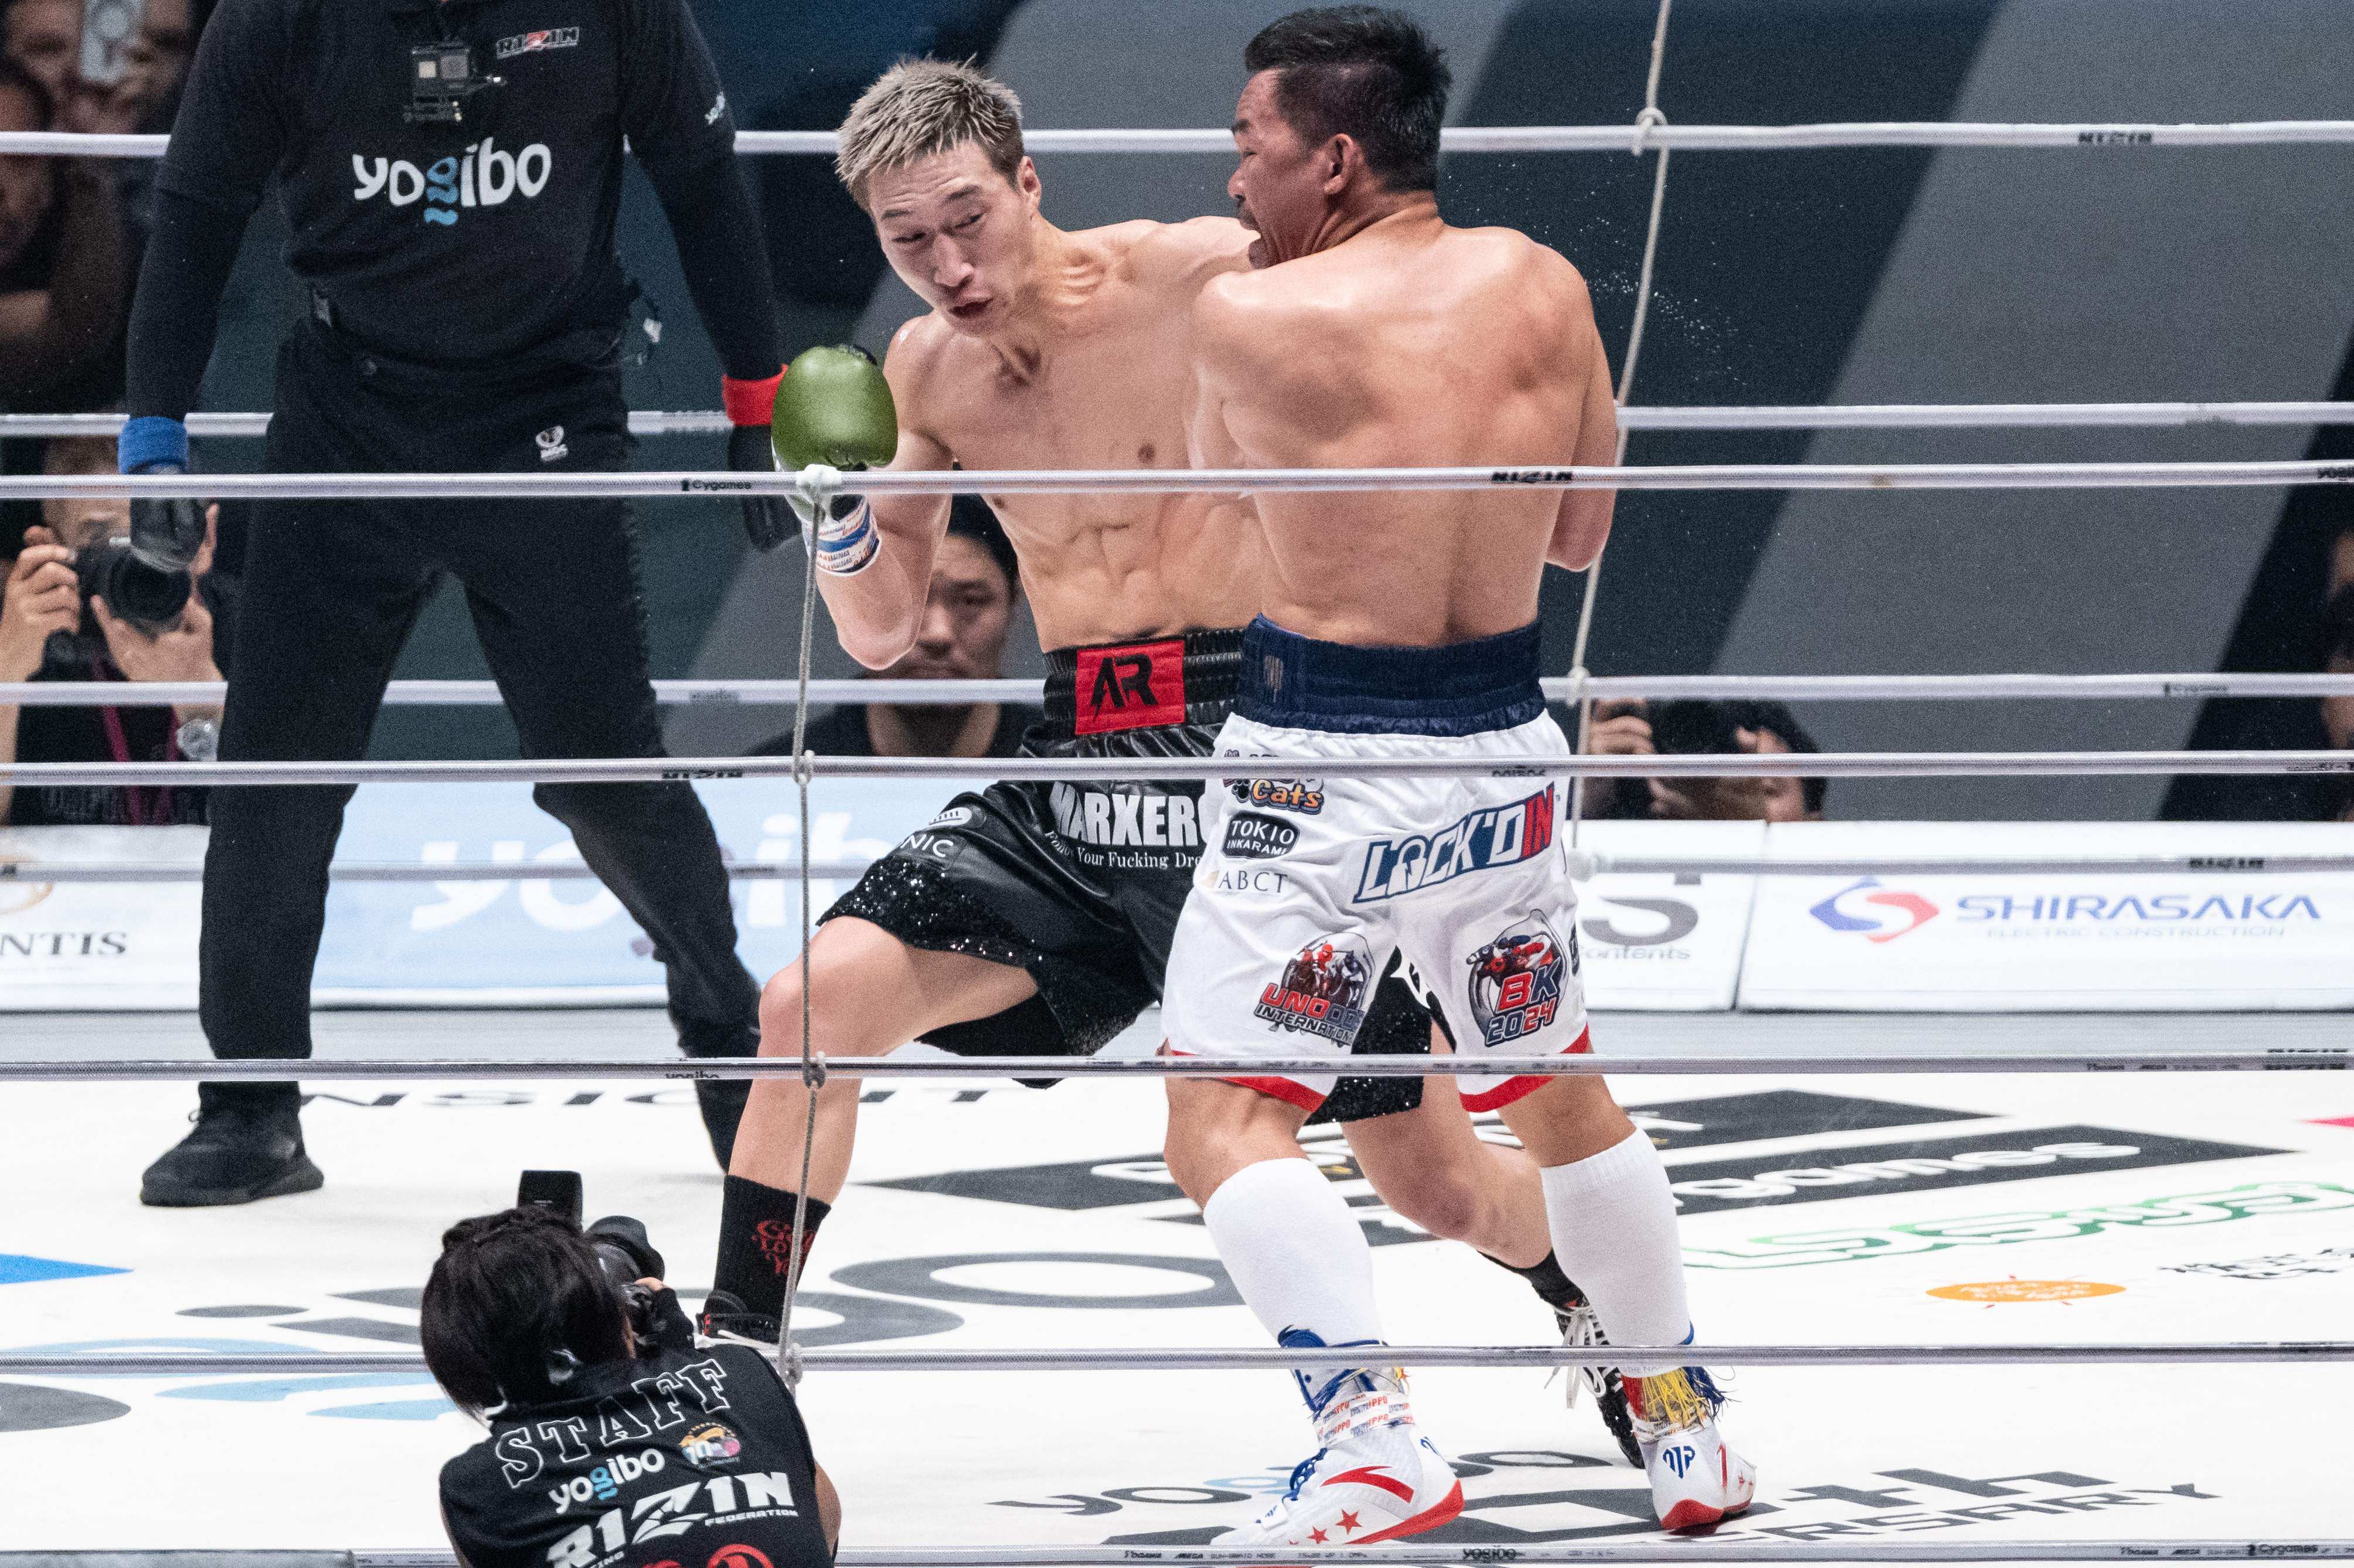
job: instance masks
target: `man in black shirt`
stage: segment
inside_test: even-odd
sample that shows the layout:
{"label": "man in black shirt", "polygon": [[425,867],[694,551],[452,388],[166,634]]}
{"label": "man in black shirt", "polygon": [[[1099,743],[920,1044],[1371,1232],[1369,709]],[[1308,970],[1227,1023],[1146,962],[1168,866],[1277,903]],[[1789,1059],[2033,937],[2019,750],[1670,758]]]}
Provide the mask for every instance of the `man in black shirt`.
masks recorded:
{"label": "man in black shirt", "polygon": [[[872,676],[893,679],[988,679],[997,677],[1020,588],[1016,556],[1013,546],[984,501],[968,494],[953,500],[946,535],[938,550],[915,642],[904,657]],[[1003,757],[1014,756],[1034,713],[990,702],[930,705],[844,704],[830,710],[808,725],[807,746],[813,754],[833,756]],[[754,747],[753,755],[790,755],[794,747],[789,729]]]}
{"label": "man in black shirt", "polygon": [[[292,230],[285,259],[309,291],[309,313],[281,349],[267,465],[276,472],[620,470],[628,441],[617,355],[631,292],[613,246],[625,135],[664,204],[695,303],[724,365],[732,467],[771,470],[767,429],[781,357],[758,224],[733,160],[733,119],[684,0],[225,0],[202,36],[163,166],[132,320],[124,471],[184,471],[186,430],[243,228],[273,176]],[[362,754],[395,656],[441,573],[457,577],[529,757],[659,756],[631,519],[622,502],[283,502],[258,506],[247,548],[240,640],[219,741],[223,760],[352,759]],[[224,1058],[308,1056],[308,1004],[331,860],[348,787],[217,790],[205,887],[199,1009],[209,1044]],[[737,960],[726,880],[710,823],[684,783],[543,786],[534,793],[650,937],[668,970],[671,1012],[688,1055],[749,1055],[756,1050],[758,988]],[[172,1206],[233,1202],[316,1187],[290,1084],[203,1085],[197,1128],[146,1172],[143,1201]],[[697,1085],[715,1150],[725,1165],[747,1086]],[[164,556],[187,537],[184,513],[143,502],[133,540]],[[763,549],[790,535],[786,509],[758,497],[745,502],[747,528]]]}
{"label": "man in black shirt", "polygon": [[440,1490],[445,1526],[463,1568],[695,1568],[730,1556],[779,1568],[828,1568],[840,1528],[840,1502],[814,1456],[798,1406],[767,1357],[742,1344],[700,1350],[673,1292],[647,1278],[640,1334],[623,1296],[576,1225],[541,1207],[521,1207],[452,1226],[424,1294],[421,1339],[429,1366],[453,1401],[488,1425],[489,1436],[443,1467]]}

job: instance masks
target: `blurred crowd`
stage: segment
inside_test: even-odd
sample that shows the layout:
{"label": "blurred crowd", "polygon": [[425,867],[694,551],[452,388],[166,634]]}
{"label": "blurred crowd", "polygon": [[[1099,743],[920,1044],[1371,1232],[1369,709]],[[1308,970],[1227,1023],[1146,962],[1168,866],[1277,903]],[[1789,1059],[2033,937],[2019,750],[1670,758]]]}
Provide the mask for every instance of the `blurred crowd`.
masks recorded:
{"label": "blurred crowd", "polygon": [[[65,413],[119,408],[132,283],[144,243],[153,160],[0,156],[0,411]],[[154,626],[118,615],[97,589],[96,555],[128,531],[122,503],[0,504],[0,680],[191,681],[217,679],[229,656],[239,527],[233,512],[176,622]],[[148,134],[169,131],[194,42],[216,0],[0,0],[0,130]],[[856,24],[801,19],[753,22],[748,0],[704,0],[705,24],[727,71],[752,33],[822,26],[854,44],[833,68],[738,112],[762,128],[830,128],[873,71],[901,51],[984,53],[1013,9],[1010,0],[970,0],[960,5],[881,4]],[[804,215],[790,233],[771,225],[770,257],[793,345],[845,333],[883,270],[864,221],[818,160],[767,159],[758,169],[764,197]],[[997,676],[1020,589],[1010,545],[977,498],[962,499],[918,646],[886,675],[930,678]],[[1778,702],[1599,703],[1591,717],[1588,749],[1620,756],[1712,752],[1805,755],[1819,749],[1797,715]],[[0,704],[0,760],[174,760],[203,747],[207,706],[22,707]],[[960,704],[925,707],[846,705],[811,723],[811,747],[832,754],[1010,755],[1030,714],[1025,707]],[[1823,816],[1826,787],[1794,772],[1771,779],[1589,780],[1582,803],[1589,819],[1813,820]],[[2321,583],[2306,570],[2282,594],[2266,667],[2354,673],[2354,525],[2325,537]],[[2180,779],[2167,799],[2166,817],[2354,821],[2354,779],[2324,776],[2285,779]],[[2317,700],[2211,703],[2192,746],[2354,748],[2354,696]],[[68,821],[139,823],[203,821],[202,791],[0,789],[0,825]],[[111,440],[0,440],[0,472],[112,473]]]}

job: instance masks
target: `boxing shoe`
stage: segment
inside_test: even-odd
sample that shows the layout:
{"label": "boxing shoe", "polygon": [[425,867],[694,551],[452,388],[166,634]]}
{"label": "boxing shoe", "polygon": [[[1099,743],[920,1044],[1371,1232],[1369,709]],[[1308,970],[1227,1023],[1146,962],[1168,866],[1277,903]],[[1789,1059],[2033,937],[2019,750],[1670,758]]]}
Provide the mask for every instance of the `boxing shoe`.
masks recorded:
{"label": "boxing shoe", "polygon": [[[723,1173],[728,1170],[737,1128],[752,1087],[750,1079],[700,1079],[694,1084],[699,1109],[716,1163]],[[749,1058],[758,1054],[759,1036],[757,1023],[688,1020],[673,1014],[682,1054],[693,1059]]]}
{"label": "boxing shoe", "polygon": [[205,1103],[191,1117],[194,1129],[145,1170],[140,1201],[149,1206],[217,1206],[240,1204],[269,1197],[318,1190],[323,1183],[323,1175],[306,1155],[299,1118],[299,1102],[261,1106]]}
{"label": "boxing shoe", "polygon": [[1695,1367],[1623,1380],[1660,1526],[1670,1532],[1702,1531],[1746,1510],[1754,1499],[1755,1469],[1725,1444],[1714,1419],[1723,1398],[1705,1372]]}
{"label": "boxing shoe", "polygon": [[[1582,1391],[1591,1393],[1597,1412],[1628,1465],[1645,1468],[1647,1463],[1634,1430],[1634,1422],[1622,1375],[1617,1369],[1593,1365],[1572,1368],[1567,1383],[1567,1405],[1575,1409]],[[1608,1344],[1593,1308],[1580,1297],[1570,1306],[1554,1305],[1553,1309],[1564,1346],[1575,1350]]]}
{"label": "boxing shoe", "polygon": [[781,1337],[781,1325],[779,1317],[753,1312],[742,1300],[727,1291],[715,1290],[708,1295],[695,1324],[700,1340],[705,1342],[750,1344],[768,1351],[774,1351]]}
{"label": "boxing shoe", "polygon": [[[1455,1519],[1463,1508],[1462,1489],[1447,1459],[1417,1428],[1408,1405],[1402,1369],[1298,1374],[1315,1422],[1319,1449],[1293,1470],[1287,1491],[1256,1520],[1214,1538],[1218,1546],[1313,1547],[1359,1545],[1416,1535]],[[1287,1347],[1321,1346],[1314,1335],[1293,1330],[1279,1338]]]}

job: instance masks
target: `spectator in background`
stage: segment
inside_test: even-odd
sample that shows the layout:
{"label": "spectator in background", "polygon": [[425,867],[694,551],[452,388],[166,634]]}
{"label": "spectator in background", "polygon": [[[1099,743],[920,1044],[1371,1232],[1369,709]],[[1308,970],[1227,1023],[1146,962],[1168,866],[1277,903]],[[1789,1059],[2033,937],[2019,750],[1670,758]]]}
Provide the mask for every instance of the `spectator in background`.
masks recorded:
{"label": "spectator in background", "polygon": [[[1586,750],[1591,754],[1624,756],[1718,754],[1813,754],[1820,749],[1785,704],[1746,699],[1727,701],[1681,700],[1653,705],[1640,700],[1596,703]],[[1585,814],[1592,820],[1632,819],[1794,821],[1820,820],[1827,786],[1825,778],[1777,777],[1757,778],[1603,779],[1585,781]]]}
{"label": "spectator in background", "polygon": [[[871,676],[896,679],[985,679],[997,677],[1020,588],[1014,550],[987,504],[977,496],[957,496],[952,503],[948,532],[937,557],[928,603],[914,646],[904,658]],[[807,741],[811,752],[835,756],[1007,757],[1014,755],[1028,720],[1025,712],[990,702],[928,706],[884,704],[839,705],[809,725]],[[756,747],[754,755],[790,755],[793,739],[790,730]]]}
{"label": "spectator in background", "polygon": [[[0,403],[70,411],[105,407],[120,398],[122,376],[122,346],[129,301],[132,259],[115,173],[105,161],[83,158],[40,159],[0,156]],[[59,100],[16,50],[17,15],[27,3],[48,6],[53,0],[19,0],[9,15],[11,52],[0,58],[0,131],[90,130],[89,99],[73,99],[82,108],[60,117]]]}
{"label": "spectator in background", "polygon": [[[2338,587],[2327,606],[2323,619],[2323,671],[2335,674],[2354,674],[2354,580],[2348,580]],[[2321,725],[2330,748],[2354,752],[2354,694],[2321,697],[2318,704]],[[2354,780],[2337,779],[2333,797],[2322,795],[2317,801],[2323,819],[2354,822]],[[2343,553],[2354,557],[2354,533],[2340,543],[2349,547]]]}
{"label": "spectator in background", "polygon": [[[174,622],[146,630],[96,595],[86,595],[77,566],[129,534],[129,503],[117,500],[50,500],[43,503],[43,523],[27,531],[25,546],[0,588],[0,681],[218,682],[229,618],[227,585],[210,573],[214,546],[210,536],[190,570],[194,588]],[[0,706],[0,762],[209,760],[215,750],[219,706],[212,703],[161,706]],[[205,790],[167,787],[12,786],[0,782],[0,823],[15,826],[73,824],[159,825],[205,821]],[[50,441],[45,469],[52,474],[115,473],[115,443],[111,440],[73,439]]]}
{"label": "spectator in background", "polygon": [[[2306,536],[2274,546],[2274,557],[2260,573],[2221,668],[2227,672],[2263,671],[2354,673],[2354,525],[2341,521],[2347,505],[2332,487],[2317,487],[2291,503],[2322,514],[2302,519]],[[2172,779],[2159,813],[2162,820],[2204,821],[2354,821],[2354,779],[2343,774],[2301,773],[2238,776],[2183,775]],[[2354,697],[2232,697],[2209,699],[2190,732],[2190,747],[2200,750],[2354,749]]]}
{"label": "spectator in background", "polygon": [[[14,294],[16,280],[43,237],[57,200],[57,174],[53,160],[15,155],[0,155],[0,297]],[[0,56],[0,132],[16,132],[48,129],[52,117],[50,94],[12,55]]]}
{"label": "spectator in background", "polygon": [[5,45],[5,54],[37,81],[52,104],[63,104],[78,77],[81,44],[82,0],[5,0],[5,26],[0,26],[0,45]]}

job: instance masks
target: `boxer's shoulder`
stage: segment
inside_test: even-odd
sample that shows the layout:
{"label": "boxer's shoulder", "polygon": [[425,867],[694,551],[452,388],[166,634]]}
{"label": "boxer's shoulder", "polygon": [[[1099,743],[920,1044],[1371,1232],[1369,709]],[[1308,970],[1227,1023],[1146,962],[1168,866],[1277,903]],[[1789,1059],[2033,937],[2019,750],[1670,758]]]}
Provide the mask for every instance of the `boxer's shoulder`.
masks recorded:
{"label": "boxer's shoulder", "polygon": [[937,311],[908,320],[894,333],[885,354],[884,369],[903,410],[910,406],[919,406],[927,391],[936,387],[942,374],[965,343],[961,337]]}
{"label": "boxer's shoulder", "polygon": [[1230,217],[1204,217],[1175,223],[1150,222],[1120,227],[1135,230],[1129,239],[1128,262],[1137,280],[1147,284],[1189,281],[1197,285],[1220,273],[1247,270],[1250,233]]}

